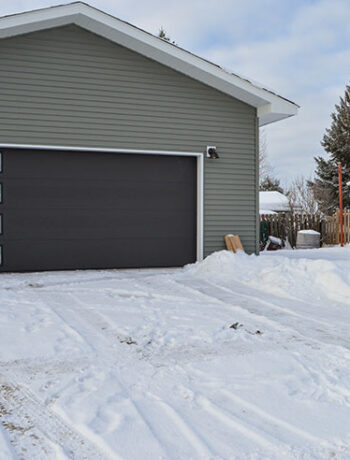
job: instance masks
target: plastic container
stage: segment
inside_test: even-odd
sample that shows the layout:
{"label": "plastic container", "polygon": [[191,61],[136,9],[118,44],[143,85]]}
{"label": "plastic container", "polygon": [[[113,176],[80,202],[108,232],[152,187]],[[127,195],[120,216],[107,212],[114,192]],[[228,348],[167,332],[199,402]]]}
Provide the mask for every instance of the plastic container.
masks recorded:
{"label": "plastic container", "polygon": [[320,246],[320,233],[316,231],[312,230],[300,230],[297,234],[296,248],[299,249],[310,249],[319,248]]}

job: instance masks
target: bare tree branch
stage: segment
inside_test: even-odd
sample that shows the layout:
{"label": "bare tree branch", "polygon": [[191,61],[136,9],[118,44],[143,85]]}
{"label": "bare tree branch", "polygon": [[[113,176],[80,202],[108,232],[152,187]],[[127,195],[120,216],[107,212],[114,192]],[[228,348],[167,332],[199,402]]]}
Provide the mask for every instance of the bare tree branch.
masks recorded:
{"label": "bare tree branch", "polygon": [[301,212],[309,214],[316,214],[319,210],[317,201],[315,200],[314,191],[311,185],[311,178],[308,179],[303,176],[299,176],[294,178],[287,192],[291,212]]}
{"label": "bare tree branch", "polygon": [[271,166],[268,160],[267,137],[266,132],[264,129],[260,129],[259,138],[259,183],[263,182],[266,178],[271,172]]}

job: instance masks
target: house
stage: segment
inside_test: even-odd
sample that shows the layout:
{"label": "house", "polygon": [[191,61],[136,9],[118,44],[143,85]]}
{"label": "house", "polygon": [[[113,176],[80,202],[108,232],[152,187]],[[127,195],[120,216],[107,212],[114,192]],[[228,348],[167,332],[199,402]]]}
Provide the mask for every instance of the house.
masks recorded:
{"label": "house", "polygon": [[260,214],[274,214],[278,212],[287,212],[290,210],[290,206],[289,202],[288,197],[281,193],[277,191],[259,191],[259,208]]}
{"label": "house", "polygon": [[298,107],[292,102],[274,93],[151,34],[83,3],[79,2],[0,18],[0,83],[1,228],[0,243],[2,271],[135,267],[155,267],[180,266],[198,259],[224,247],[224,233],[239,233],[247,252],[258,251],[258,127],[296,115]]}
{"label": "house", "polygon": [[[260,215],[275,214],[281,212],[290,212],[291,211],[289,200],[287,196],[277,191],[259,191],[259,211]],[[294,211],[301,211],[301,206],[297,204],[294,204]]]}

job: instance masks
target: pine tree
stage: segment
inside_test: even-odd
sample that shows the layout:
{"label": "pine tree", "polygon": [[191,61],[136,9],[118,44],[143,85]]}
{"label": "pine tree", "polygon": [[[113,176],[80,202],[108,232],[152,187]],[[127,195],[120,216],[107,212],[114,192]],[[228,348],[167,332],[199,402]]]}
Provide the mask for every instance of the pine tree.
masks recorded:
{"label": "pine tree", "polygon": [[350,164],[350,85],[347,85],[344,97],[340,99],[340,104],[335,105],[336,112],[331,114],[332,122],[331,127],[327,129],[322,141],[321,144],[324,148],[326,152],[330,154],[332,159],[338,162],[340,161],[344,166]]}
{"label": "pine tree", "polygon": [[269,175],[267,175],[261,182],[259,188],[260,191],[277,191],[283,194],[285,192],[284,191],[280,184],[280,180]]}
{"label": "pine tree", "polygon": [[315,157],[316,165],[317,163],[316,172],[317,178],[312,182],[309,183],[313,190],[314,196],[319,205],[320,212],[326,215],[331,215],[336,211],[339,202],[338,193],[338,174],[337,163],[333,159],[327,160],[321,157]]}
{"label": "pine tree", "polygon": [[315,199],[318,201],[321,212],[330,215],[337,209],[339,201],[338,171],[337,166],[338,161],[342,163],[343,183],[343,191],[344,189],[343,201],[344,207],[350,208],[350,188],[346,185],[350,180],[350,85],[347,85],[344,97],[340,97],[340,103],[335,106],[335,111],[331,115],[332,120],[331,127],[327,129],[321,144],[326,152],[330,155],[330,159],[327,160],[321,157],[315,157],[316,165],[316,179],[309,184],[313,188]]}

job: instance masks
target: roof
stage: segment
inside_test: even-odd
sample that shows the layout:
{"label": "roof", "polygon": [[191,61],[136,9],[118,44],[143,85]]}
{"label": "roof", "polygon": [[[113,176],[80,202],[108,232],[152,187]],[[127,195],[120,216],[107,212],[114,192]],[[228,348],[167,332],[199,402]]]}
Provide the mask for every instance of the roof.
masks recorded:
{"label": "roof", "polygon": [[263,209],[259,209],[259,214],[262,215],[271,215],[278,214],[275,211]]}
{"label": "roof", "polygon": [[69,4],[46,8],[7,16],[0,18],[0,38],[6,38],[41,30],[72,24],[76,25],[154,60],[201,82],[248,104],[256,108],[260,126],[284,119],[297,114],[298,105],[266,88],[236,74],[232,73],[213,63],[130,24],[82,2],[75,2]]}
{"label": "roof", "polygon": [[259,191],[259,204],[260,214],[262,214],[261,210],[270,210],[266,214],[272,211],[289,211],[290,208],[288,198],[280,192],[276,191]]}

